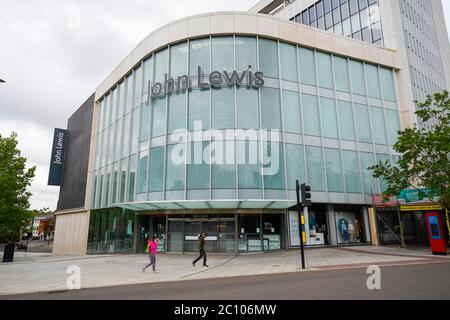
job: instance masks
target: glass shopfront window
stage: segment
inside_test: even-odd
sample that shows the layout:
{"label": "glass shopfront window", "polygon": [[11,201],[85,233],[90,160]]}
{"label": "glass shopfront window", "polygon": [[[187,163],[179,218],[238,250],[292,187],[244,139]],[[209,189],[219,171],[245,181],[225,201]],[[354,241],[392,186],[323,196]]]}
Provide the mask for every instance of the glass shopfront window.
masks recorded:
{"label": "glass shopfront window", "polygon": [[308,244],[313,246],[318,245],[329,245],[329,231],[327,217],[327,206],[315,204],[308,208],[308,228],[307,237],[309,235]]}
{"label": "glass shopfront window", "polygon": [[364,221],[361,207],[349,206],[334,206],[335,214],[335,219],[337,236],[338,244],[362,243],[366,242],[364,223]]}

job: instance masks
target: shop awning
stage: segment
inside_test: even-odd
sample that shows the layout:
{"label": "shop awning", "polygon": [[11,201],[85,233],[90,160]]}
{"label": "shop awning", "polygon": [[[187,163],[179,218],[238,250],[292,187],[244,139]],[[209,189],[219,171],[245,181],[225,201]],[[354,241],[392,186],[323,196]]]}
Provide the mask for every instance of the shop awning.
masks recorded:
{"label": "shop awning", "polygon": [[183,201],[155,201],[135,202],[115,204],[114,207],[118,207],[130,210],[137,211],[168,210],[177,210],[224,209],[286,209],[296,205],[296,201],[270,200],[211,200],[207,201],[191,200],[187,200]]}

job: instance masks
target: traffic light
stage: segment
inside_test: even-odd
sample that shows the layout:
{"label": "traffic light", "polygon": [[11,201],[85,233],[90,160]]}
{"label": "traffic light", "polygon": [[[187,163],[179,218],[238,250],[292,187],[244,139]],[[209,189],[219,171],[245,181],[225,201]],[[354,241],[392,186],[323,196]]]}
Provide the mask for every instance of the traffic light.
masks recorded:
{"label": "traffic light", "polygon": [[311,188],[310,186],[303,183],[301,186],[301,202],[303,207],[308,207],[312,205],[311,198]]}

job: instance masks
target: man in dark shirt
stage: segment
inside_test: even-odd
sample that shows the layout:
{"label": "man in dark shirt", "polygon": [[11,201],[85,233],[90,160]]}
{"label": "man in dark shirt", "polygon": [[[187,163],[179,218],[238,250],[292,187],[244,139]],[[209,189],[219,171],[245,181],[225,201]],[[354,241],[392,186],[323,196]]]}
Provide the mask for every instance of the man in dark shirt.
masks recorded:
{"label": "man in dark shirt", "polygon": [[203,257],[203,265],[204,267],[208,267],[207,263],[206,265],[207,257],[204,247],[207,235],[205,232],[198,237],[199,251],[200,254],[199,255],[192,263],[195,268],[195,263]]}

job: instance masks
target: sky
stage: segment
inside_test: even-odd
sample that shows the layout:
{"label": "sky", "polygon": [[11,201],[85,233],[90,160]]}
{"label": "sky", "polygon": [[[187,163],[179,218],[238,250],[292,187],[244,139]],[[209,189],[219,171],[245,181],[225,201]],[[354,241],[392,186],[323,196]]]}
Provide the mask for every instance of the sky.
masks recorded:
{"label": "sky", "polygon": [[[47,186],[52,141],[54,128],[66,128],[68,119],[120,62],[144,37],[154,30],[174,20],[198,13],[229,10],[246,11],[258,0],[126,0],[0,0],[0,78],[7,83],[0,83],[0,134],[4,136],[9,135],[14,131],[18,134],[19,148],[27,159],[27,166],[37,166],[36,175],[29,190],[33,194],[30,200],[31,208],[36,209],[47,207],[54,210],[57,204],[59,187]],[[444,11],[447,22],[447,28],[450,29],[450,0],[443,0]]]}

